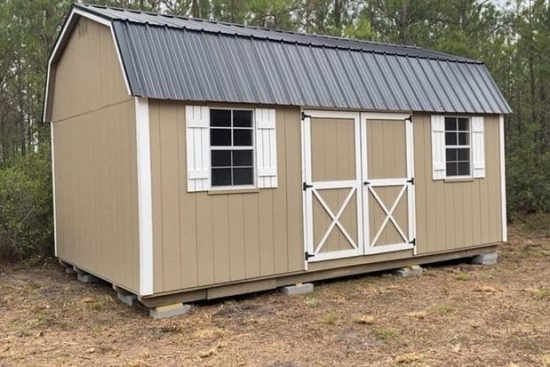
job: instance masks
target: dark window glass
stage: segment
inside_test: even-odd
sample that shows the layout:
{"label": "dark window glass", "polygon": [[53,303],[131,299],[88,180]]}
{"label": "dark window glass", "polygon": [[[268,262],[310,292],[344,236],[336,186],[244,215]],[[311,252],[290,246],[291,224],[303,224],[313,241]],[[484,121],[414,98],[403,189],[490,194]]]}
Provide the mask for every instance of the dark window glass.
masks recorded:
{"label": "dark window glass", "polygon": [[[253,114],[250,110],[210,109],[210,143],[212,147],[211,154],[211,180],[212,186],[250,185],[254,183],[254,172],[253,129]],[[235,147],[248,147],[245,149],[235,149]]]}
{"label": "dark window glass", "polygon": [[465,176],[470,175],[470,148],[459,148],[459,146],[470,146],[470,122],[469,118],[457,117],[445,117],[445,127],[446,161],[447,176]]}
{"label": "dark window glass", "polygon": [[463,131],[469,131],[469,119],[467,118],[459,118],[458,121],[458,130]]}
{"label": "dark window glass", "polygon": [[446,159],[448,162],[451,161],[456,161],[457,159],[457,149],[451,148],[447,148],[446,151]]}
{"label": "dark window glass", "polygon": [[252,150],[236,150],[234,151],[233,152],[233,166],[252,166]]}
{"label": "dark window glass", "polygon": [[213,167],[230,167],[231,165],[231,151],[229,150],[215,150],[213,151],[212,152],[211,159],[211,163]]}
{"label": "dark window glass", "polygon": [[233,184],[236,185],[248,185],[253,184],[253,179],[252,175],[253,169],[251,168],[234,168],[233,171]]}
{"label": "dark window glass", "polygon": [[240,110],[234,110],[233,113],[233,126],[236,127],[252,127],[252,111]]}
{"label": "dark window glass", "polygon": [[469,161],[470,159],[470,149],[468,148],[464,148],[462,149],[457,149],[458,157],[454,160],[463,161]]}
{"label": "dark window glass", "polygon": [[445,130],[450,131],[457,130],[457,125],[456,118],[452,118],[446,117],[445,120]]}
{"label": "dark window glass", "polygon": [[446,145],[456,145],[457,143],[457,133],[455,132],[446,132],[445,135],[445,141]]}
{"label": "dark window glass", "polygon": [[459,132],[458,135],[458,145],[469,145],[469,132]]}
{"label": "dark window glass", "polygon": [[230,127],[231,125],[231,110],[221,110],[211,109],[210,112],[210,126],[225,127]]}
{"label": "dark window glass", "polygon": [[459,162],[457,163],[458,167],[458,175],[462,176],[463,175],[470,175],[470,163],[468,162]]}
{"label": "dark window glass", "polygon": [[446,170],[447,176],[457,176],[457,163],[455,162],[447,162],[446,166]]}
{"label": "dark window glass", "polygon": [[215,186],[224,186],[231,185],[231,168],[212,168],[212,185]]}
{"label": "dark window glass", "polygon": [[213,129],[212,127],[211,132],[211,145],[214,146],[231,146],[231,130],[229,129]]}
{"label": "dark window glass", "polygon": [[252,144],[252,130],[250,129],[234,129],[233,132],[233,142],[234,146],[251,146]]}

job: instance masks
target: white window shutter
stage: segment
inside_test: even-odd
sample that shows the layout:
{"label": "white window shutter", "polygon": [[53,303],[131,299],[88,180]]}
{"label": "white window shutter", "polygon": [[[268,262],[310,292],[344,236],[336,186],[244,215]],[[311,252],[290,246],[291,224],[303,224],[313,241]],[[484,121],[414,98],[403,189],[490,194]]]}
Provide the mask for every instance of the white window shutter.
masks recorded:
{"label": "white window shutter", "polygon": [[471,143],[472,151],[472,170],[474,178],[481,178],[485,177],[485,148],[484,144],[485,140],[484,135],[484,118],[477,116],[471,118],[472,130],[472,139]]}
{"label": "white window shutter", "polygon": [[210,150],[209,127],[209,109],[205,106],[186,106],[186,133],[187,155],[187,176],[188,192],[203,191],[208,190],[210,185]]}
{"label": "white window shutter", "polygon": [[255,109],[256,150],[257,176],[257,184],[259,188],[277,188],[277,152],[276,129],[276,113],[274,109]]}
{"label": "white window shutter", "polygon": [[432,151],[432,162],[433,180],[438,180],[445,179],[446,175],[445,133],[445,120],[444,116],[440,115],[432,115],[431,120]]}

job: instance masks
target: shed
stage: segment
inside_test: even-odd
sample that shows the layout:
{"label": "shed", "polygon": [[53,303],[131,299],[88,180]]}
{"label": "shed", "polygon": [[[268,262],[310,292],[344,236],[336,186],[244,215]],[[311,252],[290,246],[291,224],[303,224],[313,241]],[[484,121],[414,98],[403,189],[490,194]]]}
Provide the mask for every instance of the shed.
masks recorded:
{"label": "shed", "polygon": [[495,251],[496,245],[506,240],[506,220],[503,116],[512,112],[483,63],[427,49],[263,29],[233,24],[76,3],[67,17],[49,59],[44,120],[51,123],[55,214],[55,254],[59,259],[131,293],[148,307],[228,296],[304,282],[478,255]]}

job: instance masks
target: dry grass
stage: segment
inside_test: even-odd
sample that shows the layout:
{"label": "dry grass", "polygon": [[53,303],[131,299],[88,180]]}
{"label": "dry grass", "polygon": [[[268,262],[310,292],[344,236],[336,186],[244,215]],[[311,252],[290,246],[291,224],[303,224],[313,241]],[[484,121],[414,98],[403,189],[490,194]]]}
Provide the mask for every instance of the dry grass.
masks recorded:
{"label": "dry grass", "polygon": [[0,366],[44,365],[48,366],[99,365],[149,366],[166,365],[199,366],[455,366],[550,366],[550,233],[540,222],[512,228],[511,244],[500,247],[499,264],[492,268],[463,263],[432,267],[422,277],[403,279],[391,276],[367,276],[319,284],[311,295],[288,298],[277,292],[272,292],[200,305],[184,317],[165,320],[150,320],[143,309],[127,307],[117,301],[112,289],[105,285],[82,285],[55,266],[0,269]]}

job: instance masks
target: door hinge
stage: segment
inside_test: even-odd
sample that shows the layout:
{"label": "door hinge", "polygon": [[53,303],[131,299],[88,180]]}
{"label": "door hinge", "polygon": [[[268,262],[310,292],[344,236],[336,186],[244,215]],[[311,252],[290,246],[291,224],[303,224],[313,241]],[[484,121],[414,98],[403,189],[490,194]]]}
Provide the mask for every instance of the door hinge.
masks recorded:
{"label": "door hinge", "polygon": [[311,116],[306,114],[306,113],[302,111],[301,115],[301,119],[304,120],[307,118],[311,118]]}
{"label": "door hinge", "polygon": [[310,185],[305,182],[303,182],[303,191],[306,191],[308,188],[312,188],[313,186],[314,185]]}
{"label": "door hinge", "polygon": [[306,251],[305,254],[305,259],[306,261],[310,259],[309,258],[316,256],[314,254],[310,254],[310,253]]}
{"label": "door hinge", "polygon": [[412,240],[408,242],[414,246],[416,246],[416,238],[415,238]]}
{"label": "door hinge", "polygon": [[406,118],[405,117],[405,121],[408,121],[412,123],[412,115]]}
{"label": "door hinge", "polygon": [[407,183],[412,183],[410,184],[415,185],[415,180],[413,176],[411,179],[407,180]]}
{"label": "door hinge", "polygon": [[363,183],[364,185],[368,185],[371,183],[368,181],[364,181]]}

